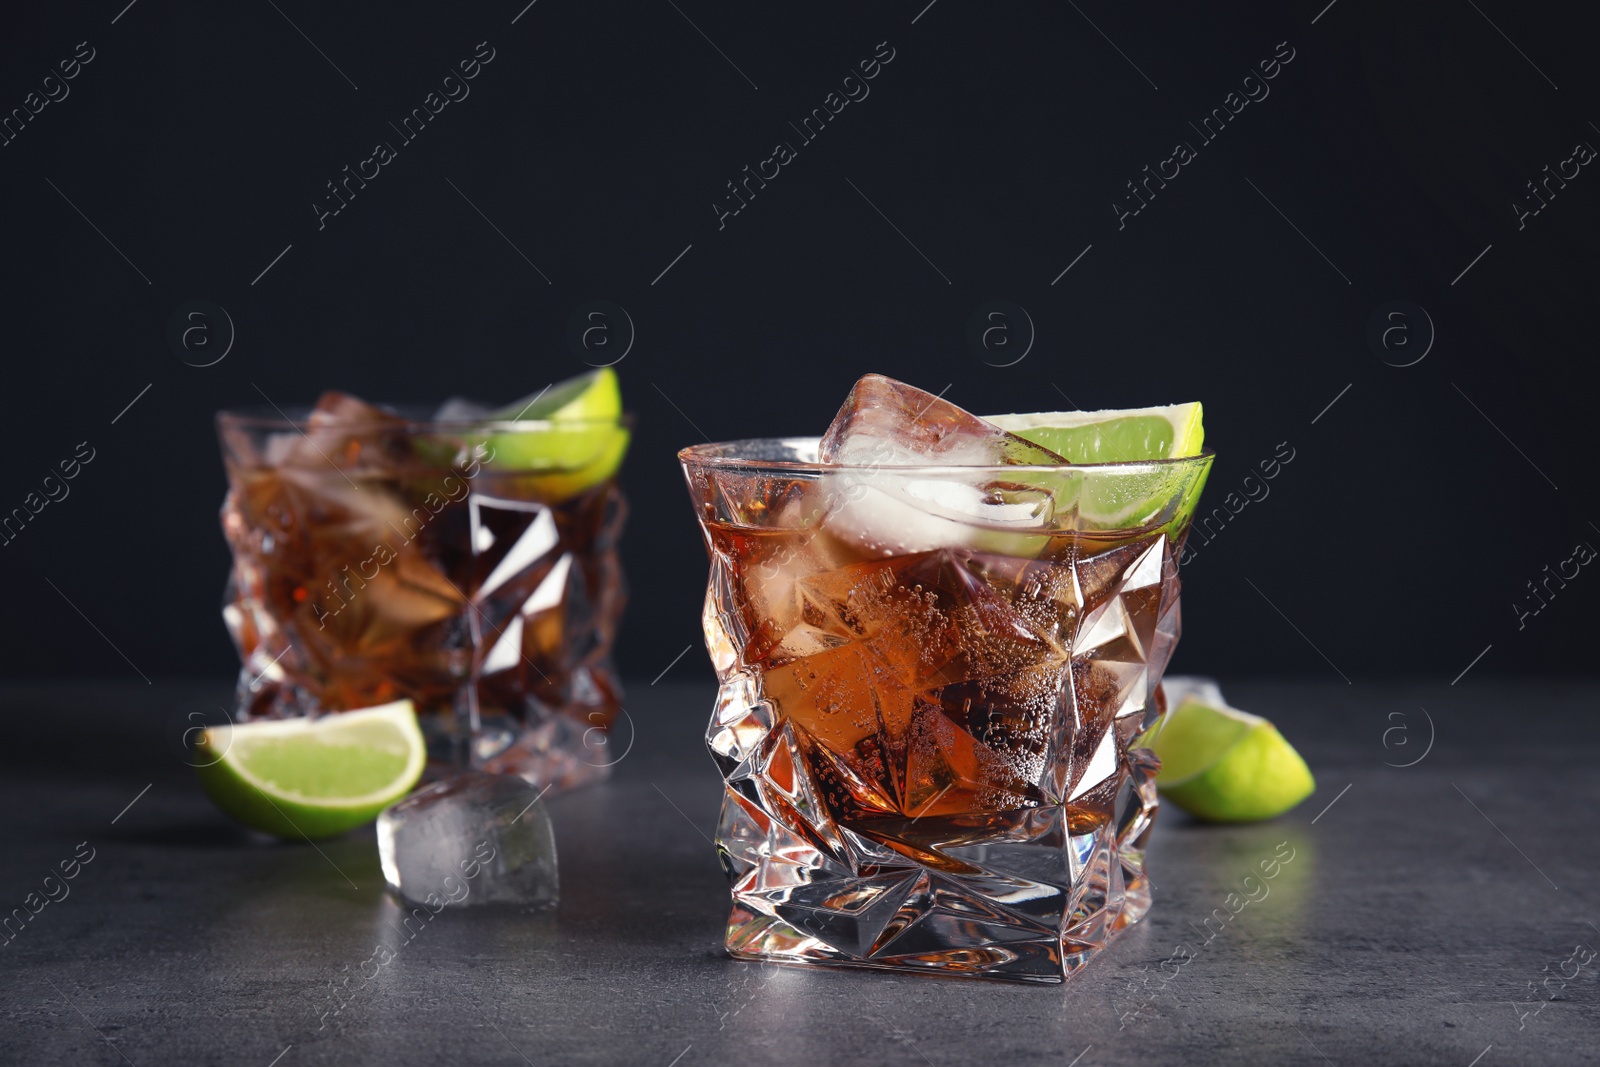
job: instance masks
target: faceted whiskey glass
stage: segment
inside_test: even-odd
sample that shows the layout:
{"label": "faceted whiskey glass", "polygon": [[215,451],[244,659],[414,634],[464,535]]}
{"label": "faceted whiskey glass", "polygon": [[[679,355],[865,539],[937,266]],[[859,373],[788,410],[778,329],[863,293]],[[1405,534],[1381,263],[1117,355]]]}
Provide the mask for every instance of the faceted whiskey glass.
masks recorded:
{"label": "faceted whiskey glass", "polygon": [[[1143,850],[1156,810],[1156,757],[1134,743],[1164,712],[1158,686],[1180,633],[1178,555],[1213,456],[1153,462],[1051,467],[851,468],[818,464],[816,439],[742,441],[691,447],[679,454],[711,561],[702,625],[721,686],[705,739],[726,783],[715,843],[732,891],[725,946],[737,958],[1045,982],[1061,982],[1148,910],[1151,901]],[[853,494],[883,490],[916,509],[917,551],[864,549],[830,527]],[[947,505],[972,487],[1024,509],[1029,521],[989,526]]]}
{"label": "faceted whiskey glass", "polygon": [[520,469],[494,459],[493,444],[509,455],[532,454],[526,435],[563,435],[552,453],[580,451],[588,440],[626,432],[627,422],[544,422],[460,423],[405,419],[350,399],[338,410],[293,418],[224,411],[217,420],[229,485],[220,517],[234,560],[224,599],[223,616],[242,660],[235,696],[239,721],[332,713],[408,698],[414,702],[428,745],[432,771],[471,765],[561,789],[582,785],[609,773],[605,736],[621,708],[622,691],[610,655],[626,597],[617,546],[627,506],[613,476],[596,482],[581,469]]}

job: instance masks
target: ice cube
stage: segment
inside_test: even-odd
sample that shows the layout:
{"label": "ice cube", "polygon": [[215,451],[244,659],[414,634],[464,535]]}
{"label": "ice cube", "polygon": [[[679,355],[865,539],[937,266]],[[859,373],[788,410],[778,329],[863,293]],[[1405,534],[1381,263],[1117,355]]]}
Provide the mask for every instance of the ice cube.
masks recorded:
{"label": "ice cube", "polygon": [[552,825],[539,791],[519,777],[469,771],[425,787],[381,813],[377,824],[381,866],[390,889],[406,900],[436,909],[447,904],[472,905],[499,903],[548,908],[558,903],[557,859]]}
{"label": "ice cube", "polygon": [[963,471],[968,468],[1014,465],[1061,466],[1065,461],[1054,453],[1003,430],[934,395],[881,375],[866,375],[858,381],[818,445],[821,462],[848,466],[823,477],[828,529],[844,541],[885,557],[959,545],[1030,557],[1043,548],[1046,538],[1021,532],[1048,529],[1053,518],[1054,500],[1050,480],[1034,477],[1021,483],[995,481],[992,471]]}
{"label": "ice cube", "polygon": [[1228,707],[1219,687],[1214,679],[1200,676],[1166,675],[1161,684],[1166,696],[1166,708],[1172,710],[1191,700],[1214,707]]}
{"label": "ice cube", "polygon": [[330,390],[323,393],[302,426],[275,434],[265,449],[265,460],[272,466],[324,470],[334,467],[351,471],[375,465],[381,468],[389,467],[395,459],[406,459],[409,454],[403,432],[409,424],[401,416],[346,393]]}
{"label": "ice cube", "polygon": [[336,425],[348,426],[352,424],[369,425],[404,422],[400,416],[384,408],[338,390],[327,390],[320,396],[307,421],[310,426],[321,427]]}
{"label": "ice cube", "polygon": [[857,381],[819,444],[819,458],[823,463],[878,466],[1031,464],[1056,466],[1065,462],[1060,456],[996,426],[935,395],[882,375],[868,374]]}
{"label": "ice cube", "polygon": [[436,410],[433,416],[434,422],[474,422],[486,420],[490,417],[490,410],[486,405],[461,397],[451,397]]}

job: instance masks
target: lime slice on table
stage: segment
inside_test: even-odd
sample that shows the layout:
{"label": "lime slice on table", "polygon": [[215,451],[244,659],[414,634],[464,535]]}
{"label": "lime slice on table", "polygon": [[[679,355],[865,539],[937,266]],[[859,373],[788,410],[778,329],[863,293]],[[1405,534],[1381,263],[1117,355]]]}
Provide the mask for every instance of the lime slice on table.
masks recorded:
{"label": "lime slice on table", "polygon": [[1135,743],[1151,748],[1163,761],[1156,782],[1161,793],[1180,808],[1201,819],[1218,822],[1241,822],[1272,818],[1293,808],[1315,790],[1314,778],[1301,756],[1268,720],[1230,707],[1188,701],[1173,709],[1160,724]]}
{"label": "lime slice on table", "polygon": [[[1204,439],[1202,404],[1198,402],[1149,408],[1037,413],[990,416],[986,421],[1061,455],[1071,465],[1144,462],[1200,456]],[[1073,484],[1057,488],[1057,510],[1074,505],[1090,529],[1133,529],[1156,521],[1169,522],[1174,516],[1163,512],[1176,499],[1180,516],[1193,510],[1209,468],[1197,478],[1189,465],[1075,471],[1065,468]]]}
{"label": "lime slice on table", "polygon": [[629,441],[629,429],[621,423],[622,405],[617,376],[609,366],[557,383],[537,394],[492,413],[489,420],[504,422],[531,421],[547,424],[522,430],[504,430],[491,433],[486,440],[486,467],[493,470],[533,475],[533,487],[544,497],[553,501],[571,497],[610,478],[620,465]]}
{"label": "lime slice on table", "polygon": [[406,795],[423,773],[427,750],[410,700],[403,700],[369,709],[327,715],[314,719],[277,720],[208,728],[196,742],[197,770],[203,788],[220,809],[249,827],[284,838],[320,838],[339,834],[373,820],[382,810]]}

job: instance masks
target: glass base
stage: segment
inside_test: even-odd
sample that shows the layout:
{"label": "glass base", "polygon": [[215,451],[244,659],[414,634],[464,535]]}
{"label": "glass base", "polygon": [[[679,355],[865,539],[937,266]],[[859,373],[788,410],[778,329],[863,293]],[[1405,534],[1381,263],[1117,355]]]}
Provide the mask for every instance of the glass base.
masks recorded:
{"label": "glass base", "polygon": [[997,832],[992,815],[984,832],[936,842],[946,861],[938,867],[896,861],[860,833],[842,831],[857,847],[854,871],[813,849],[778,823],[760,818],[744,798],[729,791],[718,839],[734,898],[726,933],[726,947],[734,958],[1044,983],[1061,983],[1149,910],[1151,898],[1141,847],[1157,806],[1153,782],[1154,765],[1132,752],[1114,818],[1080,835],[1069,832],[1073,814],[1067,807],[1020,812]]}

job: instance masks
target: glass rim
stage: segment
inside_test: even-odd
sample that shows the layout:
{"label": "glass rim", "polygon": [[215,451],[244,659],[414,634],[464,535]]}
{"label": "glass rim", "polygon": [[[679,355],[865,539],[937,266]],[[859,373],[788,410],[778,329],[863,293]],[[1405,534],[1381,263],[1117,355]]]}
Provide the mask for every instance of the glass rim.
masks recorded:
{"label": "glass rim", "polygon": [[313,409],[306,407],[292,408],[287,412],[257,408],[218,410],[213,417],[218,428],[256,429],[260,430],[337,431],[375,430],[413,434],[435,433],[456,435],[486,432],[541,432],[560,429],[570,430],[632,428],[636,417],[629,411],[615,417],[596,419],[414,419],[396,412],[399,423],[369,419],[320,418],[314,424],[311,420]]}
{"label": "glass rim", "polygon": [[1195,456],[1149,460],[1114,461],[1088,464],[1067,463],[1052,465],[1006,464],[926,464],[908,465],[873,463],[845,464],[783,459],[765,459],[736,454],[738,450],[751,451],[753,446],[782,445],[797,449],[817,445],[821,437],[784,437],[740,439],[689,446],[678,451],[677,457],[682,465],[737,471],[767,471],[797,473],[814,473],[834,471],[891,471],[897,474],[934,475],[956,471],[986,471],[998,474],[1082,472],[1089,473],[1100,471],[1127,473],[1142,469],[1179,469],[1186,465],[1209,464],[1216,456],[1210,447]]}

